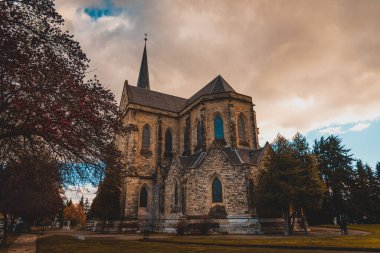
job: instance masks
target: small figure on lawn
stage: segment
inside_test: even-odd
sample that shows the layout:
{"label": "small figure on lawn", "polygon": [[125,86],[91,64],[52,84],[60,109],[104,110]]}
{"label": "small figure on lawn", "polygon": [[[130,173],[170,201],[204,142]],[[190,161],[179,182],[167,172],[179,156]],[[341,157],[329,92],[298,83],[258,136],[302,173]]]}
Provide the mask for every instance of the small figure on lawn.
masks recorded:
{"label": "small figure on lawn", "polygon": [[345,215],[341,216],[339,224],[340,226],[342,236],[343,235],[348,235],[347,222],[347,220],[345,216],[343,216]]}

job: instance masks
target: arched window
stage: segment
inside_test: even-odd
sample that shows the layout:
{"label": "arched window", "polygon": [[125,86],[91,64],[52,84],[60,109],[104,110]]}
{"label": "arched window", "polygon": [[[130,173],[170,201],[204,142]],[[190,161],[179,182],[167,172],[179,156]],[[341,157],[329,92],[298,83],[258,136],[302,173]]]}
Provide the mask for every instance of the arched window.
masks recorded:
{"label": "arched window", "polygon": [[253,202],[254,196],[254,185],[252,179],[249,179],[248,182],[248,201],[249,207],[253,207],[253,206],[254,200]]}
{"label": "arched window", "polygon": [[197,146],[195,147],[200,148],[202,144],[202,126],[201,121],[198,121],[197,124]]}
{"label": "arched window", "polygon": [[177,183],[175,183],[174,198],[174,203],[176,207],[178,204],[178,187]]}
{"label": "arched window", "polygon": [[217,178],[215,178],[212,183],[212,202],[215,203],[221,203],[223,202],[222,187],[221,181]]}
{"label": "arched window", "polygon": [[165,135],[165,153],[171,153],[172,151],[172,135],[170,130],[168,129],[167,128]]}
{"label": "arched window", "polygon": [[223,121],[219,114],[214,119],[214,134],[215,140],[220,140],[224,139],[224,134]]}
{"label": "arched window", "polygon": [[145,124],[143,128],[142,137],[142,147],[145,148],[149,148],[150,146],[150,128],[149,124]]}
{"label": "arched window", "polygon": [[242,142],[246,142],[245,125],[244,115],[242,113],[239,115],[238,122],[238,133],[239,141]]}
{"label": "arched window", "polygon": [[141,190],[140,192],[139,205],[141,207],[147,207],[148,193],[146,187],[144,186]]}

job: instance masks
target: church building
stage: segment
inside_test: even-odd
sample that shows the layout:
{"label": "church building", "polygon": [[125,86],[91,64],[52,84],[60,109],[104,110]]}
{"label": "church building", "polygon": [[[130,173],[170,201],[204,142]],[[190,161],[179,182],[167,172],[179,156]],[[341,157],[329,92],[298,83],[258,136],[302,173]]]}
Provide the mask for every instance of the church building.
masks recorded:
{"label": "church building", "polygon": [[184,98],[154,91],[154,83],[150,83],[149,77],[147,51],[145,44],[137,85],[130,85],[125,80],[120,106],[123,122],[128,130],[128,135],[117,138],[117,145],[123,155],[124,174],[123,193],[124,216],[126,221],[137,225],[137,229],[148,226],[155,231],[175,233],[185,223],[186,233],[196,232],[197,225],[206,218],[214,232],[236,234],[247,234],[262,233],[253,198],[254,190],[258,173],[263,166],[263,159],[270,148],[268,142],[264,147],[259,146],[256,114],[251,97],[238,93],[221,75],[217,76],[189,98]]}

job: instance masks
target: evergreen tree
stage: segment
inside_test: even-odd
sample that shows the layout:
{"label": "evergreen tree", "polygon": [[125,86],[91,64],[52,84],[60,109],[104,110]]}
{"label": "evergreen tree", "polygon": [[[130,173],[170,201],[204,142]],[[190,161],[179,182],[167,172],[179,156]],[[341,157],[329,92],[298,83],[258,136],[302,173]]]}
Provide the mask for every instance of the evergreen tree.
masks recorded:
{"label": "evergreen tree", "polygon": [[363,219],[370,216],[371,208],[371,194],[370,190],[368,173],[365,166],[361,160],[358,160],[356,164],[356,169],[354,172],[350,189],[351,194],[349,204],[349,209],[347,213],[350,218],[356,221],[363,222]]}
{"label": "evergreen tree", "polygon": [[291,144],[295,157],[301,164],[294,170],[294,185],[295,189],[294,204],[294,208],[297,213],[293,217],[297,216],[302,218],[305,231],[307,234],[307,229],[306,216],[307,212],[311,211],[321,206],[324,194],[326,191],[326,187],[321,178],[320,172],[319,172],[315,155],[311,154],[308,142],[307,142],[306,138],[299,133],[297,133],[293,138]]}
{"label": "evergreen tree", "polygon": [[318,168],[327,187],[327,191],[323,201],[322,209],[313,213],[312,223],[333,223],[334,218],[347,213],[349,205],[350,187],[352,180],[353,171],[352,166],[353,159],[349,149],[348,149],[342,144],[342,140],[338,137],[332,135],[326,138],[321,136],[320,140],[315,140],[313,148],[313,153],[317,156]]}
{"label": "evergreen tree", "polygon": [[324,188],[317,169],[315,156],[308,154],[307,142],[305,138],[298,133],[294,138],[293,144],[291,143],[282,136],[278,135],[273,145],[273,149],[265,163],[265,168],[259,175],[255,197],[259,212],[263,216],[264,212],[276,213],[280,209],[285,220],[285,234],[291,234],[294,221],[296,216],[301,215],[305,219],[305,210],[320,206],[323,195]]}
{"label": "evergreen tree", "polygon": [[82,194],[80,201],[79,200],[79,204],[83,209],[84,207],[84,198]]}
{"label": "evergreen tree", "polygon": [[104,179],[99,186],[97,194],[92,203],[88,216],[91,218],[97,218],[103,220],[102,232],[104,232],[105,226],[106,221],[110,221],[117,220],[121,218],[121,183],[120,168],[117,169],[113,168],[108,168]]}

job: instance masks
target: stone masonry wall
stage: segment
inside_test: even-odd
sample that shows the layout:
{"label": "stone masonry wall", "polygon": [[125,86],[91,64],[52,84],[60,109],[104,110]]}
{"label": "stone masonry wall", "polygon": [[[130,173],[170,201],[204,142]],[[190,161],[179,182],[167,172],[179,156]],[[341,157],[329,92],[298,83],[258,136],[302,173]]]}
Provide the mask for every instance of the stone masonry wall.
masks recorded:
{"label": "stone masonry wall", "polygon": [[[233,166],[218,147],[211,147],[202,165],[198,168],[190,170],[185,176],[187,182],[186,186],[187,196],[187,215],[207,215],[211,207],[215,205],[224,205],[228,215],[243,215],[248,213],[248,207],[246,185],[246,173],[248,173],[244,166]],[[222,184],[223,198],[223,203],[212,203],[212,182],[215,177],[218,177]]]}

